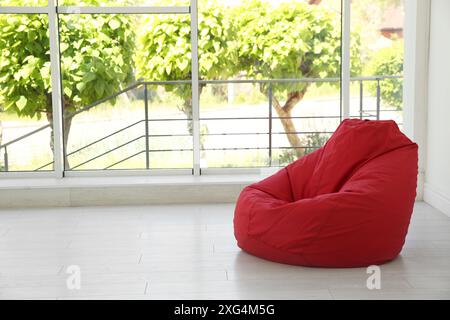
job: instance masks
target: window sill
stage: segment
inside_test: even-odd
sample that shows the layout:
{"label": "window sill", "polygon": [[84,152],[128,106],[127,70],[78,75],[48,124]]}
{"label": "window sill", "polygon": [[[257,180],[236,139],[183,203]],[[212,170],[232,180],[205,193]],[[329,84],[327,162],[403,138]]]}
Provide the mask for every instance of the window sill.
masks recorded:
{"label": "window sill", "polygon": [[213,203],[234,202],[242,189],[247,185],[260,180],[268,176],[271,172],[261,172],[257,174],[248,174],[208,175],[196,177],[192,176],[141,176],[119,177],[67,177],[63,179],[45,178],[31,179],[27,178],[21,179],[2,179],[0,187],[0,208],[45,207],[86,206],[142,205],[156,204],[193,203]]}

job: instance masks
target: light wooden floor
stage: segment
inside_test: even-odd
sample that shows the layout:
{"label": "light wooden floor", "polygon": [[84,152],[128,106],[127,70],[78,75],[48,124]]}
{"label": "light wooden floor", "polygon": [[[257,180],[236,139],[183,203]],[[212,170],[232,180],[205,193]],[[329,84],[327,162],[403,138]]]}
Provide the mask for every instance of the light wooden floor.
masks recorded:
{"label": "light wooden floor", "polygon": [[[450,219],[427,204],[418,202],[416,206],[406,245],[400,258],[381,267],[381,290],[369,290],[366,286],[367,273],[365,268],[351,269],[329,269],[307,268],[277,264],[259,259],[242,252],[236,247],[232,231],[232,218],[234,206],[230,204],[208,205],[183,205],[132,207],[6,210],[0,211],[0,299],[232,299],[394,299],[399,298],[412,299],[425,298],[450,299]],[[81,290],[69,290],[66,285],[67,269],[71,265],[78,265],[81,271]]]}

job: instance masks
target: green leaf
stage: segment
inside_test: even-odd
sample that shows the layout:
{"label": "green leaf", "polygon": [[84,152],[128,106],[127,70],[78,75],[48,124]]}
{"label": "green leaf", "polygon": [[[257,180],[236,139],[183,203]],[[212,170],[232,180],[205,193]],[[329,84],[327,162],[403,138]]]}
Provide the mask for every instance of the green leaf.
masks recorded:
{"label": "green leaf", "polygon": [[60,47],[61,53],[62,53],[68,49],[69,48],[69,44],[65,43],[60,43]]}
{"label": "green leaf", "polygon": [[114,19],[111,19],[108,23],[109,27],[113,30],[114,30],[118,29],[121,25],[120,22]]}
{"label": "green leaf", "polygon": [[69,87],[65,87],[64,90],[63,90],[66,95],[70,98],[72,95],[72,91]]}
{"label": "green leaf", "polygon": [[46,78],[49,77],[50,73],[50,71],[49,67],[45,66],[40,69],[40,73],[42,78]]}
{"label": "green leaf", "polygon": [[187,60],[177,60],[177,67],[182,71],[183,71],[188,67],[189,63],[189,61]]}
{"label": "green leaf", "polygon": [[86,85],[86,83],[84,82],[79,82],[81,83],[77,83],[76,86],[77,90],[81,92],[85,89]]}
{"label": "green leaf", "polygon": [[170,75],[171,69],[172,71],[172,66],[169,64],[167,64],[165,69],[167,74]]}
{"label": "green leaf", "polygon": [[95,86],[95,90],[97,94],[97,96],[99,99],[102,98],[105,90],[105,87],[104,82],[98,81],[100,82],[97,82]]}
{"label": "green leaf", "polygon": [[89,72],[84,75],[83,80],[85,82],[89,82],[95,80],[97,78],[96,74],[92,72]]}
{"label": "green leaf", "polygon": [[26,107],[28,100],[24,96],[20,96],[20,98],[16,101],[16,105],[19,110],[21,111]]}

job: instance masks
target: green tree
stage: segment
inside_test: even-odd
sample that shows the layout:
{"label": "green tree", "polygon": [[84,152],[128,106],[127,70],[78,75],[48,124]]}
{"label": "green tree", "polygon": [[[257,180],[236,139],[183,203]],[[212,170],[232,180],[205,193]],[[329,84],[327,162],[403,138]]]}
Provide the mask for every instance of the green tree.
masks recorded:
{"label": "green tree", "polygon": [[[338,77],[340,72],[340,21],[336,13],[320,5],[313,5],[294,1],[271,6],[268,2],[259,0],[248,0],[235,9],[236,24],[238,22],[238,49],[239,65],[243,67],[247,76],[255,79],[304,78],[319,78]],[[304,155],[305,150],[300,148],[302,143],[291,117],[293,108],[304,98],[310,83],[303,83],[281,83],[273,86],[273,106],[280,118],[290,144],[296,151],[298,157]],[[358,47],[358,36],[353,35],[354,42],[352,48],[352,73],[357,73],[360,68],[357,51]],[[267,95],[268,91],[267,85],[261,85],[261,91]]]}
{"label": "green tree", "polygon": [[[337,77],[340,71],[340,21],[335,12],[324,7],[298,2],[282,3],[271,7],[267,1],[247,0],[233,7],[225,7],[217,0],[210,0],[199,3],[199,66],[201,79],[218,79],[241,75],[257,79]],[[151,16],[147,20],[140,37],[140,45],[137,62],[138,75],[148,80],[187,80],[191,79],[190,57],[190,39],[189,16],[173,16],[165,17]],[[303,99],[308,87],[308,83],[275,85],[273,104],[282,122],[291,146],[298,147],[302,145],[293,123],[289,118],[294,107]],[[181,108],[188,118],[192,115],[190,86],[167,86],[166,90],[173,91],[185,101]],[[358,38],[355,34],[352,48],[354,60],[352,66],[354,72],[358,72],[360,68],[356,53],[358,49]],[[297,156],[303,155],[305,151],[297,147]],[[261,85],[261,91],[268,94],[267,86]],[[279,96],[284,96],[285,103],[281,103]]]}
{"label": "green tree", "polygon": [[[367,67],[367,74],[374,75],[402,75],[403,71],[403,40],[396,40],[392,46],[381,49],[375,52]],[[402,110],[403,100],[403,80],[400,78],[396,78],[392,79],[386,79],[381,82],[381,100],[386,104],[399,110]],[[376,94],[376,86],[373,82],[369,87],[369,91],[374,95]]]}
{"label": "green tree", "polygon": [[[123,15],[60,15],[60,41],[64,112],[64,145],[67,145],[72,120],[76,111],[117,91],[133,79],[134,30],[131,19]],[[9,112],[13,112],[22,117],[41,118],[44,114],[52,125],[53,118],[51,96],[49,35],[47,17],[43,15],[0,15],[0,104]],[[98,5],[99,1],[92,0],[82,2],[85,4]],[[20,5],[23,1],[17,0],[15,5]],[[66,167],[70,166],[66,161]]]}
{"label": "green tree", "polygon": [[[191,80],[191,48],[190,15],[169,15],[165,16],[153,15],[146,18],[139,37],[137,59],[137,76],[153,81]],[[235,45],[233,41],[236,31],[228,10],[216,0],[204,0],[199,7],[199,33],[198,37],[199,65],[199,79],[224,79],[235,74],[237,70]],[[192,118],[191,85],[167,85],[164,90],[172,92],[181,97],[184,102],[179,108],[188,118]],[[204,86],[200,85],[200,94]],[[191,123],[188,128],[191,132]]]}

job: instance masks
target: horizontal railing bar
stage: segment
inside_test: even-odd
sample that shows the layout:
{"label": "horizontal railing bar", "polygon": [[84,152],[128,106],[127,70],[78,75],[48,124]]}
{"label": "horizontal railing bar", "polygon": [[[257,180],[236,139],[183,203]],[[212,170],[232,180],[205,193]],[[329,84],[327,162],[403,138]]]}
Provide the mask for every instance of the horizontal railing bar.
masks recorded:
{"label": "horizontal railing bar", "polygon": [[117,162],[112,164],[113,165],[108,166],[102,170],[106,170],[112,167],[128,160],[134,157],[143,153],[145,153],[145,149],[144,151],[140,151],[132,155],[121,160]]}
{"label": "horizontal railing bar", "polygon": [[394,79],[398,79],[403,78],[403,75],[375,75],[373,76],[362,76],[352,77],[351,76],[350,81],[369,81],[375,80]]}
{"label": "horizontal railing bar", "polygon": [[113,136],[130,128],[142,122],[144,122],[144,120],[140,120],[136,122],[121,129],[114,132],[95,141],[90,143],[89,144],[78,149],[67,154],[66,157],[67,157],[74,154],[91,146],[108,138]]}
{"label": "horizontal railing bar", "polygon": [[[235,148],[204,148],[200,150],[205,151],[224,151],[228,150],[232,151],[245,150],[267,150],[270,148],[268,147],[237,147]],[[321,146],[304,146],[294,147],[290,146],[292,147],[272,147],[272,149],[306,149],[310,148],[315,149],[321,148]]]}
{"label": "horizontal railing bar", "polygon": [[183,84],[187,84],[191,85],[193,81],[189,80],[169,80],[165,81],[161,80],[162,81],[144,81],[140,82],[141,84],[148,85],[172,85]]}
{"label": "horizontal railing bar", "polygon": [[126,6],[118,7],[95,7],[73,6],[57,6],[57,12],[61,14],[190,14],[190,6],[168,6],[170,7],[162,6],[136,6],[124,7]]}
{"label": "horizontal railing bar", "polygon": [[301,79],[241,79],[219,80],[199,80],[199,84],[226,84],[233,83],[231,84],[250,83],[264,84],[267,83],[298,83],[321,82],[335,82],[341,80],[338,78],[305,78]]}
{"label": "horizontal railing bar", "polygon": [[78,168],[79,167],[83,165],[99,158],[116,150],[121,148],[138,140],[142,138],[144,138],[144,136],[140,136],[116,147],[105,152],[79,164],[71,168],[72,169]]}
{"label": "horizontal railing bar", "polygon": [[[321,82],[336,82],[342,80],[339,78],[288,78],[284,79],[240,79],[218,80],[199,80],[199,84],[220,84],[237,83],[235,84],[244,83],[293,83],[291,82],[298,83]],[[378,80],[389,79],[401,78],[404,76],[398,75],[391,75],[389,76],[368,76],[354,77],[350,78],[350,81],[374,81]]]}
{"label": "horizontal railing bar", "polygon": [[[296,82],[300,83],[305,82],[333,82],[340,81],[340,78],[287,78],[283,79],[244,79],[210,80],[199,80],[199,84],[224,84],[233,83],[237,84],[242,83],[283,83]],[[391,79],[402,78],[402,75],[390,75],[386,76],[367,76],[353,77],[349,80],[354,81],[373,81],[387,79]],[[140,83],[150,85],[165,85],[188,84],[192,84],[191,80],[170,80],[168,81],[146,81]]]}
{"label": "horizontal railing bar", "polygon": [[212,173],[212,174],[217,173],[222,175],[225,174],[229,173],[233,173],[233,171],[240,172],[246,174],[250,174],[262,169],[266,169],[266,168],[270,169],[283,168],[275,165],[270,165],[266,164],[266,165],[262,164],[264,165],[259,165],[245,166],[239,165],[226,167],[218,166],[211,166],[203,167],[201,168],[202,172],[209,174]]}
{"label": "horizontal railing bar", "polygon": [[148,119],[149,122],[168,121],[190,121],[193,119],[181,118],[165,118],[163,119]]}
{"label": "horizontal railing bar", "polygon": [[259,135],[278,134],[331,134],[334,132],[326,132],[308,131],[298,131],[294,132],[259,132],[239,133],[209,133],[199,134],[202,136],[220,136],[225,135],[223,136],[230,135]]}
{"label": "horizontal railing bar", "polygon": [[193,151],[193,149],[191,148],[187,148],[183,149],[183,148],[181,149],[149,149],[149,152],[178,152]]}
{"label": "horizontal railing bar", "polygon": [[153,137],[157,138],[162,137],[192,137],[192,134],[149,134],[148,137]]}
{"label": "horizontal railing bar", "polygon": [[[200,118],[201,121],[224,120],[266,120],[270,118],[268,117],[224,117],[222,118]],[[324,119],[322,118],[329,119],[340,119],[340,116],[294,116],[290,117],[272,117],[272,119]]]}
{"label": "horizontal railing bar", "polygon": [[[133,84],[128,87],[83,108],[65,117],[73,118],[74,116],[119,96],[142,85],[158,85],[181,84],[191,84],[191,80],[180,80],[176,81],[139,81]],[[340,78],[306,78],[302,79],[269,79],[263,80],[253,79],[231,80],[201,80],[198,82],[202,84],[227,83],[277,83],[300,82],[317,82],[340,81]],[[10,145],[20,141],[45,129],[52,126],[48,124],[20,137],[6,143],[0,145],[0,149],[4,148]],[[397,78],[402,78],[402,75],[388,75],[386,76],[376,76],[354,77],[350,79],[351,81],[378,80]],[[314,117],[273,117],[273,119],[283,119],[294,118],[301,119],[340,118],[339,116],[318,116]],[[241,120],[250,120],[267,119],[267,117],[260,117],[258,118],[203,118],[200,120],[232,120],[236,119]],[[149,119],[149,121],[190,121],[193,119]],[[16,7],[0,7],[0,14],[4,8],[5,11]],[[47,10],[47,7],[38,7],[43,8]]]}
{"label": "horizontal railing bar", "polygon": [[[199,135],[204,136],[216,136],[237,135],[267,135],[271,133],[267,132],[233,132],[231,133],[202,133]],[[328,131],[323,132],[313,131],[298,131],[294,132],[272,132],[272,134],[331,134],[334,132]],[[154,138],[163,137],[192,137],[192,135],[190,134],[151,134],[147,136],[150,137],[156,137]]]}
{"label": "horizontal railing bar", "polygon": [[[363,116],[363,117],[368,118],[376,118],[377,116],[378,115],[364,113]],[[351,118],[358,118],[361,116],[359,115],[350,115]]]}
{"label": "horizontal railing bar", "polygon": [[[383,112],[403,112],[403,110],[399,110],[387,109],[381,109],[378,111]],[[378,110],[372,109],[368,109],[364,110],[364,112],[375,112]]]}

